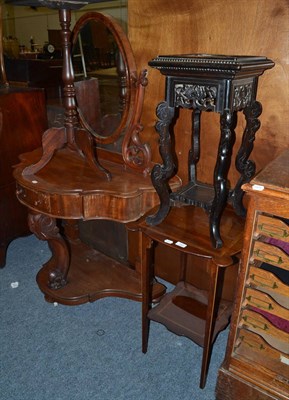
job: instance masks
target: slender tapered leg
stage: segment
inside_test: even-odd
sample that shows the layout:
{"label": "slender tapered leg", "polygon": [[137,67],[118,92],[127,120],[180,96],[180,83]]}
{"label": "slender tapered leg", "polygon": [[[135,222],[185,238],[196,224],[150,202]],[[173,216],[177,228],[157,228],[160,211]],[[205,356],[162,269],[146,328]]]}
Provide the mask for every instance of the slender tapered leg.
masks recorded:
{"label": "slender tapered leg", "polygon": [[205,387],[207,375],[211,352],[212,344],[212,340],[214,329],[214,323],[216,315],[217,297],[217,290],[219,274],[219,267],[212,261],[210,261],[209,271],[210,275],[210,283],[208,293],[208,302],[206,318],[205,333],[204,341],[202,362],[200,382],[200,388],[202,389]]}
{"label": "slender tapered leg", "polygon": [[140,231],[139,234],[140,251],[141,275],[142,304],[142,352],[146,354],[148,346],[149,326],[150,321],[148,317],[148,313],[151,305],[152,299],[152,284],[151,257],[150,250],[152,246],[153,241]]}

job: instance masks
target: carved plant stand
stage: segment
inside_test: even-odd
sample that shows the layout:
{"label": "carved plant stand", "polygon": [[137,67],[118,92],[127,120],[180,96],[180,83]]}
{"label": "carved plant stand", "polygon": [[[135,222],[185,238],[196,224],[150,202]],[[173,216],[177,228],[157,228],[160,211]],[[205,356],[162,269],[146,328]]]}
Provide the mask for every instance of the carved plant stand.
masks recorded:
{"label": "carved plant stand", "polygon": [[[275,63],[264,57],[238,56],[200,55],[159,56],[149,62],[150,66],[159,69],[162,74],[166,76],[166,99],[157,106],[157,116],[159,120],[156,125],[156,129],[160,136],[160,152],[163,162],[154,167],[152,173],[152,180],[160,199],[160,206],[156,214],[147,218],[147,223],[153,225],[159,224],[167,215],[171,206],[178,203],[200,206],[209,212],[211,241],[214,247],[218,248],[222,246],[222,240],[220,234],[220,220],[226,203],[229,198],[238,215],[245,215],[245,210],[242,203],[243,193],[240,187],[254,176],[255,164],[249,158],[252,150],[256,132],[260,125],[258,118],[262,110],[261,104],[256,99],[258,78],[265,70],[273,67]],[[170,193],[166,183],[176,170],[172,156],[171,139],[169,130],[178,107],[193,109],[193,145],[188,158],[189,184],[183,187],[175,193]],[[197,181],[196,172],[200,154],[199,138],[200,134],[200,118],[203,111],[216,112],[220,114],[220,137],[218,153],[214,173],[214,182],[213,186]],[[228,190],[227,174],[230,167],[232,150],[235,139],[235,131],[237,112],[242,110],[246,119],[246,126],[243,136],[242,143],[236,158],[236,167],[241,176],[233,190]]]}

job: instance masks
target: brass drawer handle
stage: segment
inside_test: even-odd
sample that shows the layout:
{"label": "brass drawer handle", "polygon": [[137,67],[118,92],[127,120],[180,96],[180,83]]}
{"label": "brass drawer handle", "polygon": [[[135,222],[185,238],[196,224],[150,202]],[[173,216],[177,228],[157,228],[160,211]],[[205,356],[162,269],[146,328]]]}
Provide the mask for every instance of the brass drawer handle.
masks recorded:
{"label": "brass drawer handle", "polygon": [[250,348],[260,350],[264,350],[267,348],[261,343],[259,344],[253,343],[247,340],[244,336],[240,336],[238,339],[238,341],[236,343],[235,350],[237,349],[243,344]]}
{"label": "brass drawer handle", "polygon": [[250,279],[258,285],[258,286],[265,287],[272,289],[278,289],[278,285],[276,281],[271,282],[265,279],[261,276],[259,276],[255,274],[251,274],[250,277]]}
{"label": "brass drawer handle", "polygon": [[258,249],[254,251],[254,255],[260,260],[260,259],[265,262],[269,263],[280,264],[284,263],[284,262],[281,256],[278,256],[274,254],[267,252],[261,249]]}
{"label": "brass drawer handle", "polygon": [[246,299],[250,305],[256,306],[257,308],[271,311],[274,310],[272,303],[268,302],[265,301],[251,295],[250,295],[246,297]]}
{"label": "brass drawer handle", "polygon": [[242,316],[243,320],[250,326],[250,325],[254,328],[258,328],[262,330],[267,331],[269,330],[269,326],[265,323],[263,323],[254,318],[253,318],[249,316],[245,315],[246,316]]}
{"label": "brass drawer handle", "polygon": [[277,226],[266,223],[262,223],[257,225],[260,232],[268,235],[271,237],[283,238],[287,238],[289,236],[289,232],[285,229]]}

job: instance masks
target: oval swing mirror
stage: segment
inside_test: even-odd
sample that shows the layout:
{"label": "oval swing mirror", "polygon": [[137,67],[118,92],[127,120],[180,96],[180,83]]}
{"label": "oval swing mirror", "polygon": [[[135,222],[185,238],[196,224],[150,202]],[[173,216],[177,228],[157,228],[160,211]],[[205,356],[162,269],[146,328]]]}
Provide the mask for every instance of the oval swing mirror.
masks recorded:
{"label": "oval swing mirror", "polygon": [[[132,126],[138,122],[134,121],[136,113],[140,116],[142,105],[144,87],[146,83],[146,72],[142,74],[142,78],[138,80],[134,58],[128,38],[121,27],[112,17],[96,12],[87,12],[77,21],[72,32],[72,61],[75,78],[76,99],[81,123],[94,137],[99,144],[117,144],[117,150],[128,144],[126,140],[127,132],[136,129]],[[141,151],[148,150],[146,146],[142,149],[142,144]],[[140,86],[142,93],[140,97]],[[136,161],[136,165],[140,162]]]}

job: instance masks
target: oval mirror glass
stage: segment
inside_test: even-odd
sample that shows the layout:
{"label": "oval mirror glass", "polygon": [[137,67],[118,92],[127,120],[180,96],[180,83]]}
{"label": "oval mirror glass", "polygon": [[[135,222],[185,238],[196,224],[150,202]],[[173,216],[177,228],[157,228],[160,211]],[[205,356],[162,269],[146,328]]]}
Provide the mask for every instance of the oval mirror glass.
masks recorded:
{"label": "oval mirror glass", "polygon": [[81,123],[95,138],[97,142],[103,144],[120,143],[131,114],[130,110],[133,105],[135,85],[131,78],[136,76],[136,69],[130,45],[126,36],[120,25],[111,17],[95,12],[91,12],[83,15],[77,22],[72,33],[72,61],[75,78],[76,99]]}

